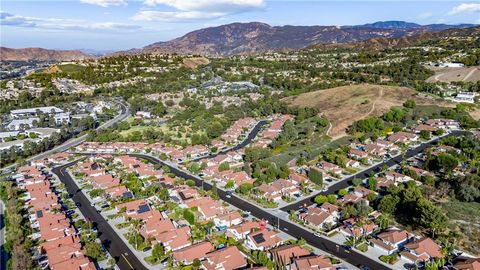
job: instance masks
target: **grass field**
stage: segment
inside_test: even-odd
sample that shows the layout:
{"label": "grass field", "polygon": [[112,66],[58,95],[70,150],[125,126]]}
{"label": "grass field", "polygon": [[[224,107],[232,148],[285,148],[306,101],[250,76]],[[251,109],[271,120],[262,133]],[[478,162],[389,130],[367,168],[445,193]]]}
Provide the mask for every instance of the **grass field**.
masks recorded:
{"label": "grass field", "polygon": [[307,151],[310,153],[312,157],[318,156],[322,150],[328,149],[330,147],[335,148],[349,143],[350,137],[346,136],[333,141],[331,141],[329,137],[325,136],[318,140],[314,143],[309,143],[308,145],[290,146],[286,149],[284,148],[280,154],[276,154],[274,149],[274,155],[268,159],[280,166],[285,164],[295,158],[299,157],[300,153]]}
{"label": "grass field", "polygon": [[459,235],[461,240],[457,242],[459,248],[473,255],[480,256],[480,203],[474,202],[468,202],[450,201],[445,203],[441,203],[440,205],[450,219],[450,230],[456,231]]}
{"label": "grass field", "polygon": [[120,135],[125,136],[127,136],[136,131],[142,132],[143,131],[147,129],[162,130],[162,128],[157,126],[132,126],[130,129],[121,131],[120,134]]}
{"label": "grass field", "polygon": [[427,79],[427,82],[450,82],[459,81],[472,82],[480,80],[480,66],[473,66],[475,67],[452,68],[434,68],[435,73],[436,74]]}
{"label": "grass field", "polygon": [[86,68],[84,67],[79,65],[71,64],[65,64],[63,65],[58,65],[58,67],[62,72],[69,73],[74,73],[83,71]]}
{"label": "grass field", "polygon": [[380,85],[361,84],[357,85],[345,86],[305,93],[297,96],[289,97],[284,99],[287,103],[294,107],[309,107],[318,108],[323,116],[330,120],[332,125],[328,135],[336,139],[346,135],[346,128],[356,121],[371,116],[379,116],[388,111],[391,107],[400,106],[408,99],[414,99],[420,105],[430,105],[453,106],[444,101],[419,96],[415,90],[409,88]]}

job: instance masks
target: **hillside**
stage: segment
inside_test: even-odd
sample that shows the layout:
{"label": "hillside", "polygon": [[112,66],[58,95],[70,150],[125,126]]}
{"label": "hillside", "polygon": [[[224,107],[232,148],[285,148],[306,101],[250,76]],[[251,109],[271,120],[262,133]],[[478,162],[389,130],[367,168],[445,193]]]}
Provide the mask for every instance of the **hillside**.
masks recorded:
{"label": "hillside", "polygon": [[322,114],[331,121],[332,126],[327,135],[337,138],[345,135],[346,129],[355,121],[371,116],[379,116],[385,113],[393,106],[401,106],[408,99],[415,99],[417,104],[426,105],[438,105],[451,106],[445,102],[419,97],[416,91],[410,88],[378,85],[361,84],[363,85],[355,85],[345,86],[305,93],[284,99],[291,107],[305,107],[318,108]]}
{"label": "hillside", "polygon": [[[341,44],[361,41],[376,38],[397,38],[415,35],[433,31],[439,31],[448,28],[463,28],[472,25],[428,25],[424,26],[402,22],[383,22],[375,24],[354,26],[271,26],[267,24],[258,22],[249,23],[235,23],[202,29],[191,32],[183,36],[169,41],[154,43],[143,48],[141,52],[156,53],[166,53],[197,54],[215,56],[220,56],[238,54],[249,54],[281,50],[300,49],[317,44]],[[138,52],[136,49],[131,52]]]}
{"label": "hillside", "polygon": [[62,61],[82,59],[89,58],[93,57],[78,50],[54,50],[39,48],[27,48],[17,49],[4,47],[0,47],[0,61],[29,61],[33,60],[42,61]]}
{"label": "hillside", "polygon": [[363,41],[354,42],[342,44],[327,43],[314,45],[307,48],[333,48],[350,49],[373,50],[381,50],[391,48],[398,48],[418,45],[427,41],[431,41],[443,38],[452,37],[480,37],[480,27],[476,26],[477,27],[459,28],[448,29],[437,32],[425,32],[413,35],[408,35],[396,38],[389,38],[385,37],[368,39]]}

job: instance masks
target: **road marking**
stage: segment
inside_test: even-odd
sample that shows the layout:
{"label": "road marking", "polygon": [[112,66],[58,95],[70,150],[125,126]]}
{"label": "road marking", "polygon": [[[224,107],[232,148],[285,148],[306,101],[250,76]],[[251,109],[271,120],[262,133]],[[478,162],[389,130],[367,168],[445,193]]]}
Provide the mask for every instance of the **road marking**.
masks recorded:
{"label": "road marking", "polygon": [[123,253],[122,255],[123,259],[125,260],[132,270],[133,269],[135,268],[131,265],[131,264],[127,259]]}

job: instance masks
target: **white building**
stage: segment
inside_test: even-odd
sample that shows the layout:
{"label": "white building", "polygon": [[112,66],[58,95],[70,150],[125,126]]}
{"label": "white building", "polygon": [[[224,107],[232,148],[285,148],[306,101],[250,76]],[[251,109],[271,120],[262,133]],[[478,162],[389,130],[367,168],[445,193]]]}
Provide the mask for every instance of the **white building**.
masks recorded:
{"label": "white building", "polygon": [[454,62],[444,62],[446,63],[441,63],[440,62],[439,67],[444,68],[460,68],[466,66],[462,63]]}
{"label": "white building", "polygon": [[10,114],[12,118],[18,119],[19,118],[29,117],[33,116],[37,116],[37,112],[40,112],[44,114],[50,115],[54,115],[65,112],[63,110],[58,108],[54,106],[49,106],[45,107],[40,107],[23,109],[11,110]]}
{"label": "white building", "polygon": [[479,93],[471,92],[461,92],[457,94],[457,95],[454,99],[455,102],[462,102],[469,103],[473,103],[475,102],[475,98],[478,94]]}
{"label": "white building", "polygon": [[28,129],[34,127],[34,122],[38,123],[39,122],[39,118],[33,117],[32,118],[20,119],[15,119],[10,122],[6,127],[10,130],[13,130],[17,131],[23,129]]}

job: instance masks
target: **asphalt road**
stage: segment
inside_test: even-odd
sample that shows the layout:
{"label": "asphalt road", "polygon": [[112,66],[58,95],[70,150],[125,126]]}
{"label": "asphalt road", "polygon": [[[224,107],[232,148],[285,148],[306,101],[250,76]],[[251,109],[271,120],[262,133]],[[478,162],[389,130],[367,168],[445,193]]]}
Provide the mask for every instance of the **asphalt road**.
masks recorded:
{"label": "asphalt road", "polygon": [[267,122],[266,120],[260,120],[255,126],[245,139],[239,144],[238,144],[233,147],[224,150],[214,154],[212,154],[192,160],[193,161],[199,161],[205,159],[213,158],[219,155],[234,151],[241,149],[245,147],[253,141],[262,128]]}
{"label": "asphalt road", "polygon": [[[260,219],[268,220],[270,224],[291,235],[297,238],[303,238],[311,245],[335,256],[354,265],[364,265],[372,269],[378,270],[389,269],[389,268],[357,252],[353,251],[347,252],[341,247],[337,247],[336,243],[327,239],[314,236],[312,233],[300,226],[279,219],[272,211],[264,210],[253,204],[245,201],[235,196],[226,197],[226,193],[222,190],[218,189],[218,193],[221,199],[244,211],[250,211],[252,215]],[[178,168],[165,163],[160,160],[147,155],[137,154],[131,154],[131,156],[142,158],[154,163],[168,166],[171,172],[175,174],[176,176],[195,181],[197,186],[202,187],[206,190],[210,190],[213,186],[207,182],[205,182],[199,177],[188,173]]]}
{"label": "asphalt road", "polygon": [[[291,210],[298,210],[301,206],[306,205],[308,206],[314,204],[314,199],[317,195],[321,194],[325,195],[337,193],[338,190],[350,187],[354,178],[364,179],[369,177],[372,172],[376,173],[380,171],[381,167],[385,165],[389,167],[393,166],[400,163],[403,159],[407,159],[412,157],[424,151],[425,149],[434,145],[438,142],[438,139],[419,145],[417,148],[409,150],[403,155],[400,155],[373,166],[366,170],[360,172],[342,180],[330,186],[326,192],[322,192],[281,208],[281,210],[288,212]],[[454,131],[441,138],[453,136],[465,135],[470,132],[464,131]]]}
{"label": "asphalt road", "polygon": [[111,255],[116,261],[117,266],[122,270],[127,269],[146,269],[136,256],[132,253],[130,251],[129,247],[127,246],[103,217],[90,203],[88,199],[79,188],[74,181],[66,171],[66,169],[76,163],[76,161],[52,169],[52,172],[59,177],[60,181],[64,183],[69,194],[73,194],[72,200],[76,203],[80,203],[80,207],[78,208],[86,219],[92,222],[97,227],[99,239]]}

